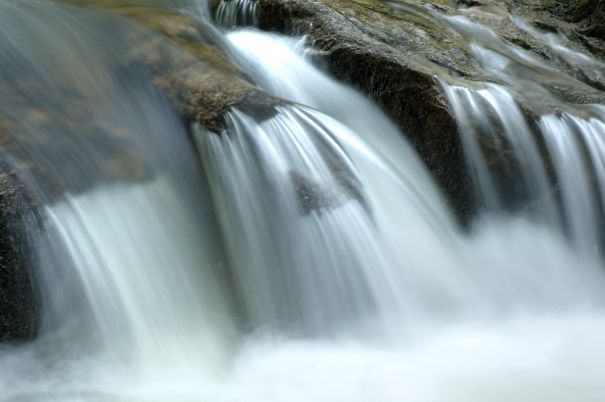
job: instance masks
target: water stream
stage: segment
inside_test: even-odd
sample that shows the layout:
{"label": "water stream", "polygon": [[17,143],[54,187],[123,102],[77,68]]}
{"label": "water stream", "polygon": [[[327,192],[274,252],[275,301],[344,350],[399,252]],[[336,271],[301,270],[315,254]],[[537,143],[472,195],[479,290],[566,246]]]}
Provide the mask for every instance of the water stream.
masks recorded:
{"label": "water stream", "polygon": [[[188,131],[154,87],[149,70],[120,58],[129,51],[124,36],[143,29],[125,20],[44,1],[0,4],[0,79],[13,84],[0,91],[0,111],[20,137],[5,152],[43,205],[41,226],[34,228],[45,311],[43,331],[34,343],[0,348],[0,401],[369,401],[553,401],[601,401],[604,394],[605,275],[600,255],[604,193],[603,180],[605,113],[600,105],[570,106],[562,113],[546,113],[531,127],[518,104],[517,78],[483,51],[509,45],[489,34],[477,45],[476,56],[503,81],[479,89],[443,84],[459,122],[462,142],[483,212],[468,232],[460,231],[426,168],[398,130],[372,101],[314,67],[305,38],[289,38],[234,26],[254,24],[259,10],[252,2],[235,0],[217,10],[226,45],[257,86],[290,102],[278,107],[274,116],[261,120],[234,108],[227,113],[225,130],[216,134],[195,126]],[[503,173],[484,150],[485,141],[514,158],[504,160],[516,181]],[[174,1],[167,5],[204,21],[205,3]],[[446,23],[462,35],[479,28],[459,16]],[[555,178],[560,185],[560,195],[549,191]],[[552,171],[545,166],[545,154],[552,155]],[[516,48],[499,54],[517,58]],[[564,57],[575,57],[562,47]]]}

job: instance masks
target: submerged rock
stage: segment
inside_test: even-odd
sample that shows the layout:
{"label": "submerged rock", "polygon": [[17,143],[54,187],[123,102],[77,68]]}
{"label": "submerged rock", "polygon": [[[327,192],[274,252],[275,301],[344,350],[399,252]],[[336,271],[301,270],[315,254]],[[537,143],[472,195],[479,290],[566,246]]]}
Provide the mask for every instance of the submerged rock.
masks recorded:
{"label": "submerged rock", "polygon": [[316,212],[320,213],[324,210],[328,210],[336,208],[353,200],[355,200],[367,207],[367,203],[363,196],[356,179],[350,176],[338,175],[335,183],[331,181],[327,182],[318,182],[292,170],[289,174],[290,180],[298,199],[300,207],[305,214]]}

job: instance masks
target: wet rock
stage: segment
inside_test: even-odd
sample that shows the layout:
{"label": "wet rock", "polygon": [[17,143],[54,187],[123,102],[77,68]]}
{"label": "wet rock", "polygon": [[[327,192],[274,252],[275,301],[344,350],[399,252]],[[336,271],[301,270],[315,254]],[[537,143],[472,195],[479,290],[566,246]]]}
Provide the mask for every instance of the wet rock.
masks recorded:
{"label": "wet rock", "polygon": [[0,161],[0,343],[11,342],[17,342],[32,339],[37,334],[40,324],[40,312],[39,299],[35,286],[35,281],[30,269],[34,252],[29,248],[32,242],[28,238],[30,226],[37,224],[34,205],[23,185],[5,161]]}
{"label": "wet rock", "polygon": [[256,117],[263,119],[273,116],[275,112],[274,106],[285,102],[258,89],[247,80],[243,71],[231,61],[237,56],[227,54],[220,35],[213,27],[177,13],[148,6],[138,5],[120,0],[63,0],[62,2],[85,7],[100,9],[121,15],[137,22],[164,38],[134,30],[126,33],[133,50],[128,56],[131,63],[142,63],[153,72],[156,84],[173,103],[187,123],[195,122],[210,131],[219,132],[224,129],[223,114],[231,108],[236,107],[248,111]]}
{"label": "wet rock", "polygon": [[[232,107],[239,107],[260,120],[271,117],[275,112],[274,106],[284,102],[259,90],[247,81],[242,73],[221,50],[217,41],[221,39],[212,28],[179,14],[151,7],[128,5],[123,1],[103,0],[91,1],[65,0],[64,3],[94,8],[93,12],[77,7],[65,7],[65,13],[79,19],[92,29],[109,29],[112,34],[108,38],[120,41],[113,46],[110,64],[96,66],[90,77],[80,77],[77,67],[69,74],[69,66],[60,67],[60,71],[34,69],[27,53],[14,52],[3,59],[7,66],[0,69],[2,96],[0,100],[0,123],[3,127],[0,147],[39,181],[42,191],[49,200],[68,191],[76,193],[85,190],[93,183],[117,181],[144,181],[152,177],[148,156],[140,152],[132,137],[128,119],[117,106],[102,103],[102,88],[112,88],[115,94],[128,87],[134,94],[123,94],[134,103],[140,102],[136,93],[157,97],[157,89],[171,101],[186,124],[197,123],[210,131],[219,132],[224,128],[223,115]],[[86,151],[95,157],[77,161],[67,143],[54,139],[73,138],[73,143],[86,144]],[[94,43],[88,43],[91,52],[103,52],[108,46],[96,48]],[[155,84],[156,89],[144,86],[151,81]],[[113,115],[111,119],[104,118],[104,114]]]}
{"label": "wet rock", "polygon": [[290,180],[298,197],[299,203],[304,212],[307,214],[313,211],[321,211],[322,209],[333,208],[343,204],[348,198],[337,191],[331,186],[323,186],[299,173],[292,171],[290,174]]}

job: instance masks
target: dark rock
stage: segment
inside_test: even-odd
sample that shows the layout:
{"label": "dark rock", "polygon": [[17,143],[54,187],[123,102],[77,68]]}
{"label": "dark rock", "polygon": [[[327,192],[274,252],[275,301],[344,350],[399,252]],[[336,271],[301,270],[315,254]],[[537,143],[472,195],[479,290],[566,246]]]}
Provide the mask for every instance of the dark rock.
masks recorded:
{"label": "dark rock", "polygon": [[522,1],[504,0],[503,2],[514,13],[521,16],[528,21],[532,21],[535,25],[544,30],[558,33],[575,43],[580,48],[584,48],[600,59],[605,59],[605,0],[526,0]]}
{"label": "dark rock", "polygon": [[25,341],[33,338],[37,334],[40,324],[40,311],[39,298],[36,290],[34,276],[30,270],[34,252],[29,248],[32,243],[28,237],[31,232],[31,226],[37,224],[34,205],[22,183],[10,169],[5,161],[0,161],[0,343]]}

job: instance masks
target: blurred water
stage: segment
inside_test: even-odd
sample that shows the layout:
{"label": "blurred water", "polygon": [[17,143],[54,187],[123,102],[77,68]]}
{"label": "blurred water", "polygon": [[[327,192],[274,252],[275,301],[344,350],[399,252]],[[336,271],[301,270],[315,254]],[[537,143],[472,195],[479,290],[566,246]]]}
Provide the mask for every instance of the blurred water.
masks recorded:
{"label": "blurred water", "polygon": [[[593,280],[599,281],[599,260],[592,257],[583,258],[585,268],[577,270],[563,261],[572,261],[578,247],[566,245],[559,232],[558,211],[552,200],[539,192],[548,193],[548,179],[540,161],[533,159],[538,151],[512,97],[504,88],[495,86],[480,93],[511,136],[506,140],[517,150],[522,168],[520,172],[529,193],[536,194],[535,210],[543,219],[526,219],[532,215],[523,213],[515,218],[508,216],[487,216],[477,222],[475,232],[468,238],[459,234],[452,224],[447,211],[427,172],[409,146],[385,116],[371,102],[355,91],[334,81],[312,65],[304,41],[246,29],[229,33],[228,38],[248,60],[247,70],[262,87],[280,96],[312,106],[345,124],[327,123],[334,120],[324,117],[318,117],[353,163],[373,219],[383,240],[393,255],[396,272],[403,272],[407,285],[405,303],[415,306],[406,311],[406,316],[419,305],[430,306],[428,315],[437,314],[445,306],[454,311],[470,309],[476,315],[480,309],[499,311],[507,305],[540,304],[561,306],[562,300],[570,301],[585,292],[588,299],[599,295],[598,286],[588,293],[586,286]],[[279,129],[274,133],[259,136],[265,141],[273,141],[285,130]],[[514,264],[507,262],[507,255],[511,258],[516,255]],[[553,252],[559,256],[547,263]],[[553,279],[547,285],[543,278]],[[539,269],[544,275],[540,280]]]}

